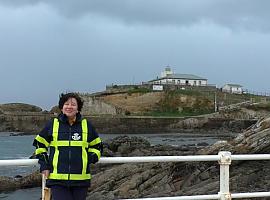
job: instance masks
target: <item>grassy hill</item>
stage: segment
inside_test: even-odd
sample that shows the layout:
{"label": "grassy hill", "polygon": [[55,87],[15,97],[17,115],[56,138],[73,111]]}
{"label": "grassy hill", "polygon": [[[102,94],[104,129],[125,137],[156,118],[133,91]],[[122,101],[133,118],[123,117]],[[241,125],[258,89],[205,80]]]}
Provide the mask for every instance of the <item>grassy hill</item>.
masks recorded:
{"label": "grassy hill", "polygon": [[263,101],[268,102],[269,99],[263,97],[247,94],[231,94],[222,92],[218,90],[214,91],[185,90],[174,90],[154,92],[148,89],[144,88],[136,88],[125,91],[103,95],[99,97],[101,100],[118,108],[124,111],[126,115],[141,115],[164,116],[186,116],[206,114],[213,113],[215,110],[215,103],[216,101],[216,106],[220,107],[229,105],[248,101],[257,102],[261,102]]}

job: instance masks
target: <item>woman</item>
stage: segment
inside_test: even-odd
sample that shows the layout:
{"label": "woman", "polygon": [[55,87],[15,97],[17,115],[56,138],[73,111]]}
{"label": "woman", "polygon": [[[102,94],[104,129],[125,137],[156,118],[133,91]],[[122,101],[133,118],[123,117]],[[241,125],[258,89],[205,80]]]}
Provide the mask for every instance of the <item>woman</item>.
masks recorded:
{"label": "woman", "polygon": [[[75,93],[69,93],[65,94],[61,94],[58,106],[62,113],[58,117],[53,119],[48,122],[43,130],[38,134],[33,143],[36,148],[35,154],[39,160],[40,167],[40,171],[48,178],[46,183],[47,187],[51,188],[52,194],[54,200],[85,200],[87,195],[88,188],[90,185],[91,174],[90,173],[90,163],[95,163],[100,159],[102,148],[102,142],[94,128],[90,122],[82,117],[80,113],[83,106],[83,102],[79,96]],[[49,147],[49,157],[47,153]]]}

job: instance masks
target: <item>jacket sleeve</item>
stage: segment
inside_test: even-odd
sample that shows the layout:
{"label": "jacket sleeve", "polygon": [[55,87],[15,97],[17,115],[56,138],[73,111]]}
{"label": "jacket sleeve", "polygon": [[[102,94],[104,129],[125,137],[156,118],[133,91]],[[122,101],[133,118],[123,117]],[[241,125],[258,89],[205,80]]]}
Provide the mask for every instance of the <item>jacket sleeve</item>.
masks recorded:
{"label": "jacket sleeve", "polygon": [[98,134],[92,124],[88,121],[88,136],[89,140],[88,149],[88,155],[89,163],[93,163],[93,164],[97,162],[100,158],[103,151],[103,145],[101,140]]}
{"label": "jacket sleeve", "polygon": [[47,151],[48,153],[48,148],[51,141],[51,137],[49,135],[49,131],[52,124],[52,123],[50,120],[42,130],[35,138],[32,145],[36,147],[35,154],[38,159],[38,163],[40,164],[40,172],[44,171],[45,170],[49,170],[50,168],[50,166]]}

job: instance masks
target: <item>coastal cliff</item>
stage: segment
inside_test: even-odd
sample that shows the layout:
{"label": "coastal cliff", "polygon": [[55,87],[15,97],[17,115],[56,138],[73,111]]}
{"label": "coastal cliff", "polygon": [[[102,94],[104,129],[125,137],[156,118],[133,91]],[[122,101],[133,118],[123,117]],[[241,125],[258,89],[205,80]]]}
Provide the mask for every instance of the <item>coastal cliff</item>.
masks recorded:
{"label": "coastal cliff", "polygon": [[[240,132],[256,122],[258,120],[250,119],[244,119],[216,118],[204,116],[198,117],[157,117],[135,116],[86,116],[94,125],[99,133],[123,134],[154,133],[190,132],[195,130],[204,132],[208,131],[225,132]],[[40,131],[48,120],[56,116],[48,113],[39,114],[37,113],[22,113],[20,114],[0,114],[0,132],[22,132],[26,134],[34,134]]]}
{"label": "coastal cliff", "polygon": [[[236,106],[230,105],[227,107],[220,107],[219,112],[213,112],[208,113],[213,107],[212,103],[207,96],[203,97],[196,93],[186,92],[183,95],[183,91],[179,92],[135,92],[133,90],[128,92],[93,95],[80,94],[84,101],[84,106],[82,113],[86,118],[90,119],[96,128],[100,133],[124,133],[128,134],[137,133],[144,133],[189,132],[194,130],[201,131],[207,131],[222,132],[226,131],[238,133],[255,123],[259,119],[266,116],[270,113],[268,104],[261,106],[249,104],[236,104]],[[49,111],[43,111],[39,107],[32,105],[17,103],[10,104],[0,104],[0,132],[22,132],[27,134],[31,134],[39,132],[48,120],[56,116],[60,112],[55,106]],[[208,112],[203,114],[197,115],[202,112]]]}

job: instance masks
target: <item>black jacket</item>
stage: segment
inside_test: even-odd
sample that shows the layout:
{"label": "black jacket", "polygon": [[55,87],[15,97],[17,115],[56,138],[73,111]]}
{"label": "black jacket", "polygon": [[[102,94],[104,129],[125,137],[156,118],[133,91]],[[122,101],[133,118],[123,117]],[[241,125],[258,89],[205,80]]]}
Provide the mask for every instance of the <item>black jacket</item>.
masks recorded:
{"label": "black jacket", "polygon": [[[75,123],[70,126],[67,116],[61,113],[58,118],[50,120],[42,131],[38,134],[33,143],[36,148],[36,155],[39,160],[40,167],[40,171],[46,170],[50,170],[50,175],[47,181],[47,186],[58,184],[68,186],[90,186],[90,181],[91,177],[90,172],[90,163],[96,163],[100,157],[102,149],[102,143],[96,131],[90,122],[82,118],[80,114],[77,114]],[[49,156],[46,154],[49,148]]]}

